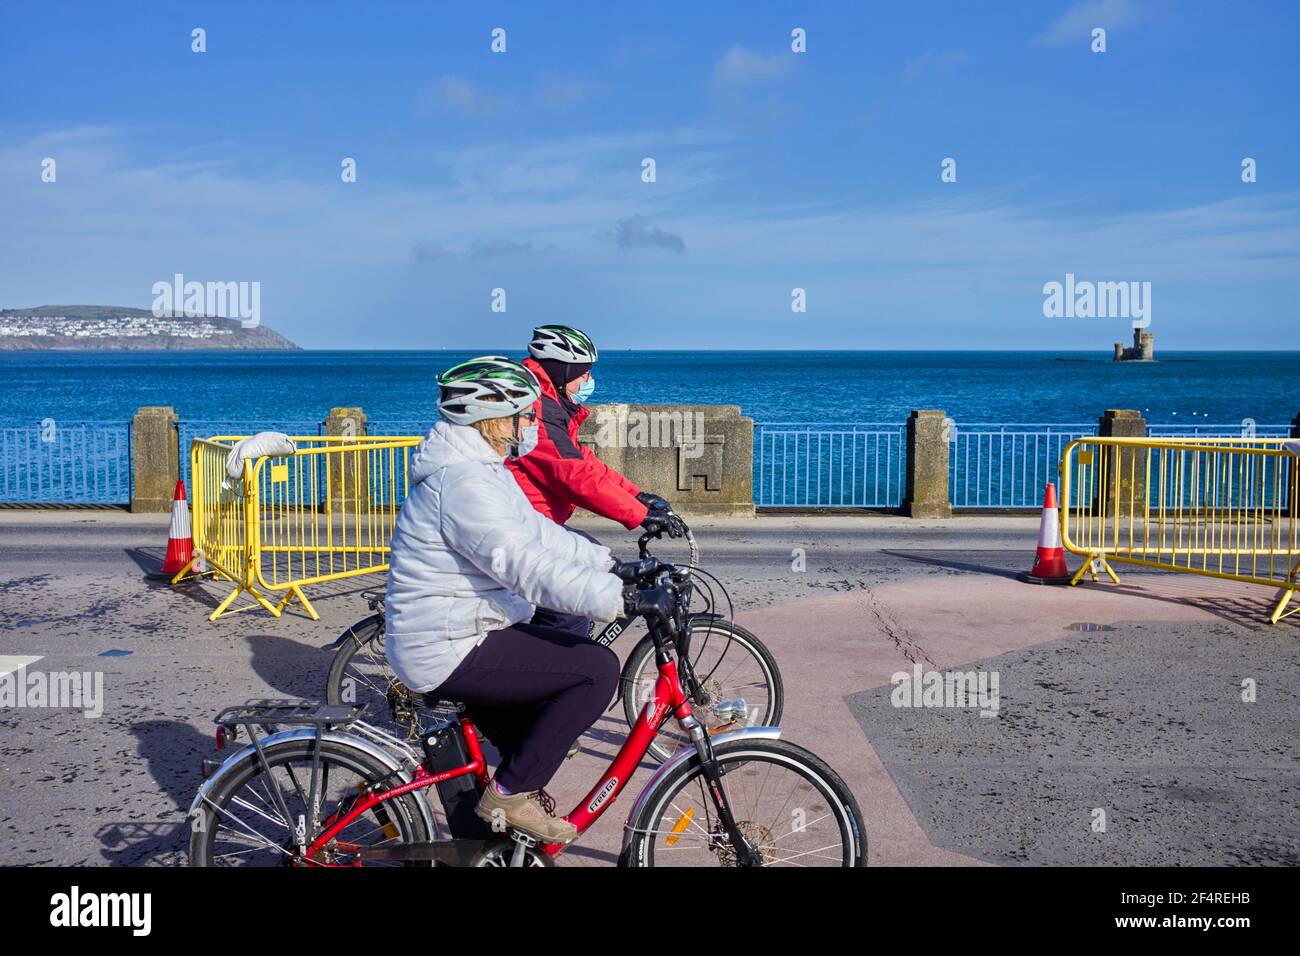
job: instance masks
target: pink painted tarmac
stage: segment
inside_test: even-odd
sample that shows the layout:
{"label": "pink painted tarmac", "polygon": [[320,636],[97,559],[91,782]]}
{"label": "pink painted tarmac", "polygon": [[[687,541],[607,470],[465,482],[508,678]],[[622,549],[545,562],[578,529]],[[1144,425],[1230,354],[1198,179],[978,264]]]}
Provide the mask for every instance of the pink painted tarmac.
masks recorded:
{"label": "pink painted tarmac", "polygon": [[[783,737],[816,752],[837,771],[854,792],[867,824],[870,865],[918,866],[985,865],[982,861],[932,845],[845,703],[844,696],[890,683],[890,676],[919,662],[926,669],[954,669],[968,662],[1063,638],[1065,625],[1076,622],[1229,620],[1258,625],[1271,609],[1275,591],[1207,578],[1167,574],[1125,575],[1120,568],[1121,584],[1085,582],[1076,587],[1034,586],[997,574],[959,574],[881,585],[828,598],[793,602],[737,615],[737,621],[758,635],[774,652],[785,682],[787,703],[782,721]],[[622,722],[609,715],[583,741],[583,752],[564,765],[549,788],[562,809],[576,804],[621,743]],[[566,864],[609,863],[617,856],[626,811],[651,770],[646,766],[634,777],[617,804],[561,860]]]}

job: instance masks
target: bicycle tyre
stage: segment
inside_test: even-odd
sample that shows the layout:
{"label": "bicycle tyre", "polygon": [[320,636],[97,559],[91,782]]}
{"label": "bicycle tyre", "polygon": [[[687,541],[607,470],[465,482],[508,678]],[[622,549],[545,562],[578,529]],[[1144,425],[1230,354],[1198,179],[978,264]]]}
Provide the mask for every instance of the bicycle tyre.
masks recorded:
{"label": "bicycle tyre", "polygon": [[[217,866],[214,850],[223,817],[220,811],[229,807],[231,801],[264,771],[260,762],[253,758],[244,761],[227,771],[226,779],[218,779],[209,790],[206,800],[189,823],[190,831],[188,858],[190,867]],[[351,772],[372,785],[390,777],[390,769],[365,751],[340,741],[301,738],[272,744],[264,748],[267,763],[272,769],[294,763],[310,764],[314,748],[319,744],[322,768],[329,764]],[[417,790],[380,804],[397,831],[394,839],[399,843],[417,843],[429,841],[430,836],[418,806],[414,801],[423,797]],[[279,863],[283,865],[288,861],[280,858]],[[230,832],[240,832],[232,827]]]}
{"label": "bicycle tyre", "polygon": [[326,691],[326,703],[333,705],[343,704],[343,685],[348,666],[359,650],[384,634],[384,617],[380,614],[375,614],[350,627],[340,642],[331,660],[331,665],[328,673]]}
{"label": "bicycle tyre", "polygon": [[[725,636],[730,641],[728,655],[738,650],[752,657],[767,680],[769,690],[767,704],[752,726],[779,726],[784,704],[783,681],[775,658],[763,642],[750,631],[730,621],[693,619],[691,625],[693,636],[691,645],[696,651],[696,661],[706,649],[705,642],[694,639],[695,632],[704,631]],[[639,687],[646,681],[653,683],[655,672],[653,639],[647,634],[636,644],[623,669],[620,685],[624,713],[629,726],[634,726],[643,704],[637,699]],[[666,737],[662,730],[651,743],[648,755],[661,762],[690,741],[679,735]],[[707,726],[708,722],[706,715],[697,715]]]}
{"label": "bicycle tyre", "polygon": [[[852,793],[835,771],[814,754],[792,743],[771,739],[756,739],[751,741],[739,740],[719,745],[714,752],[721,771],[724,789],[730,774],[755,761],[775,763],[793,769],[826,799],[836,818],[843,846],[840,866],[845,867],[867,866],[867,839],[860,810]],[[685,831],[679,827],[666,831],[655,829],[669,806],[677,807],[676,797],[703,772],[699,755],[694,754],[669,771],[631,825],[631,834],[619,859],[619,866],[636,867],[655,866],[655,851],[662,836],[665,843]],[[736,802],[729,793],[728,800],[736,807]]]}

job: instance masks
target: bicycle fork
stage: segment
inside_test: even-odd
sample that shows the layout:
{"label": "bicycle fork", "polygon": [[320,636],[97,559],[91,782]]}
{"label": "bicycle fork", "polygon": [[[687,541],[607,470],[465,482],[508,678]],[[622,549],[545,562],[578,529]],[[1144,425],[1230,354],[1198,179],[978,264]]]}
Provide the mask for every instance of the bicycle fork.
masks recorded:
{"label": "bicycle fork", "polygon": [[762,858],[750,845],[740,832],[723,789],[721,775],[714,753],[710,737],[698,720],[693,715],[680,719],[681,725],[687,730],[700,758],[702,771],[708,784],[709,791],[719,818],[737,854],[738,861],[745,866],[762,866]]}

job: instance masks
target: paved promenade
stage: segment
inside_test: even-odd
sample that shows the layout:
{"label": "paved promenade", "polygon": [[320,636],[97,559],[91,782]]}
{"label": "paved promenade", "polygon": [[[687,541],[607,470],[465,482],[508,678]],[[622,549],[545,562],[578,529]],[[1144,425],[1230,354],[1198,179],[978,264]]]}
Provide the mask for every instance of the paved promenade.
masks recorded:
{"label": "paved promenade", "polygon": [[[730,587],[739,620],[772,647],[786,680],[785,737],[822,755],[855,791],[865,816],[872,865],[1079,864],[1272,864],[1300,862],[1300,615],[1273,627],[1265,622],[1273,591],[1229,582],[1119,569],[1123,583],[1047,589],[1014,579],[1032,560],[1038,519],[982,518],[924,521],[877,517],[766,517],[695,524],[705,565]],[[30,657],[29,670],[102,670],[107,702],[96,720],[68,710],[0,709],[0,864],[174,865],[184,861],[183,814],[200,782],[199,758],[213,755],[211,715],[223,706],[256,696],[321,696],[330,655],[320,649],[368,611],[357,594],[309,591],[322,621],[245,612],[211,625],[205,618],[229,587],[211,582],[174,590],[145,578],[161,561],[168,516],[97,512],[0,511],[0,669]],[[973,708],[892,706],[890,675],[916,666],[925,671],[981,671],[998,674],[998,714],[986,718]],[[577,802],[621,740],[622,718],[611,713],[594,728],[550,788],[563,808]],[[571,865],[610,865],[621,841],[622,820],[643,775],[564,861]],[[580,524],[626,555],[635,538],[607,522]],[[1246,679],[1256,685],[1255,703],[1241,701]],[[806,571],[792,569],[801,548]]]}

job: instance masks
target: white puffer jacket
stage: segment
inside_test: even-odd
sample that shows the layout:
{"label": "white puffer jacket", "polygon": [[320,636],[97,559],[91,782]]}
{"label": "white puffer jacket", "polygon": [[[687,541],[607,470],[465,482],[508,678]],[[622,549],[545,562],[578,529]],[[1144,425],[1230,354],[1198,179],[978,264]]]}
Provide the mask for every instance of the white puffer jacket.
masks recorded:
{"label": "white puffer jacket", "polygon": [[535,511],[499,456],[475,428],[439,421],[414,453],[409,470],[410,492],[401,509],[393,534],[386,602],[386,656],[396,675],[406,686],[418,692],[435,689],[489,632],[531,619],[536,605],[608,622],[622,611],[622,582],[608,570],[614,565],[610,550],[569,531]]}

